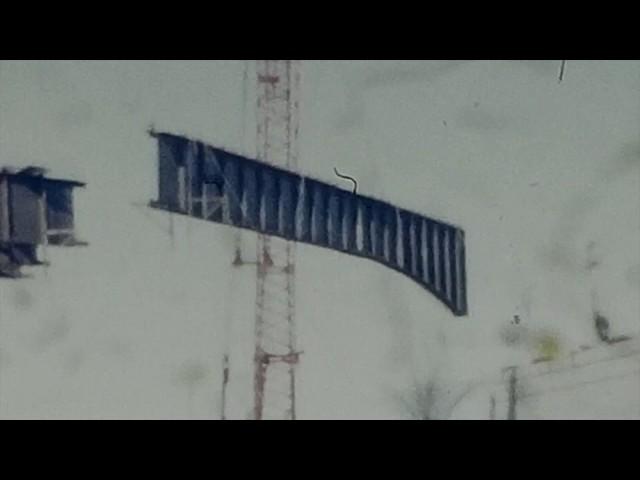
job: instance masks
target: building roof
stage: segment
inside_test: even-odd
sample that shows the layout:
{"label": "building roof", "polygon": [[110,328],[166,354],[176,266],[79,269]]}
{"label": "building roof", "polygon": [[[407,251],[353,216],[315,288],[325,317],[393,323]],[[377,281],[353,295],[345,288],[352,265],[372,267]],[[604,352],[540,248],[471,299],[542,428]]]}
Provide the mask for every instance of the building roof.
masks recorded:
{"label": "building roof", "polygon": [[47,170],[43,168],[35,166],[30,166],[18,170],[8,167],[3,167],[0,171],[0,176],[18,178],[28,180],[38,180],[50,183],[70,186],[75,187],[82,187],[86,186],[86,183],[73,180],[62,179],[45,177]]}

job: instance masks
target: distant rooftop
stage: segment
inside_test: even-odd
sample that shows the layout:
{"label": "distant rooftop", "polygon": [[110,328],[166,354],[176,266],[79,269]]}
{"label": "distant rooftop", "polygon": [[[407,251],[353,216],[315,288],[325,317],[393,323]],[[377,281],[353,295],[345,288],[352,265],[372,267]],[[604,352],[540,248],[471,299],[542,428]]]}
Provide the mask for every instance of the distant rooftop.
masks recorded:
{"label": "distant rooftop", "polygon": [[40,179],[52,183],[56,183],[74,186],[77,187],[83,187],[87,185],[85,183],[74,180],[62,179],[46,177],[48,170],[44,168],[35,166],[30,166],[28,167],[19,168],[9,167],[3,167],[0,170],[0,176],[28,178]]}

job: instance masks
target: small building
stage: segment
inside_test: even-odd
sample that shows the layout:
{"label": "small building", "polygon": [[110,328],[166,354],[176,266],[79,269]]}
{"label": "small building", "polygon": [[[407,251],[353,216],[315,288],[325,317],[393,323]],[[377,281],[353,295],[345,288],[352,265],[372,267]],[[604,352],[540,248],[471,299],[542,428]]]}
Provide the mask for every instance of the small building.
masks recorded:
{"label": "small building", "polygon": [[73,188],[86,186],[76,181],[47,178],[44,170],[38,167],[29,167],[16,171],[5,168],[0,171],[0,277],[16,278],[21,276],[20,267],[26,265],[36,265],[44,263],[38,258],[38,247],[47,245],[66,246],[85,245],[75,237],[74,223]]}

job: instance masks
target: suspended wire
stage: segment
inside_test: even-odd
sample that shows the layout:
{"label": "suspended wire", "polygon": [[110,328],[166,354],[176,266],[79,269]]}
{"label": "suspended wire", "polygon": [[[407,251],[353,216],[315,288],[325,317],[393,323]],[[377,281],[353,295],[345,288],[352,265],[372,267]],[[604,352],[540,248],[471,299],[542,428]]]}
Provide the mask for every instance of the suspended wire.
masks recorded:
{"label": "suspended wire", "polygon": [[241,130],[241,145],[242,149],[246,154],[247,148],[247,120],[248,102],[249,64],[249,60],[244,60],[243,63],[242,94],[242,107]]}
{"label": "suspended wire", "polygon": [[585,380],[580,382],[570,383],[566,383],[561,386],[552,388],[542,389],[530,393],[520,394],[518,398],[526,398],[537,397],[561,391],[574,390],[580,387],[605,383],[605,382],[638,375],[640,370],[636,369],[632,371],[620,374],[604,376],[589,380]]}
{"label": "suspended wire", "polygon": [[338,177],[351,181],[353,184],[353,194],[356,194],[358,185],[356,180],[352,177],[346,175],[340,174],[336,168],[334,166],[334,172]]}
{"label": "suspended wire", "polygon": [[566,60],[562,60],[561,63],[558,81],[558,83],[561,83],[563,79],[565,70],[566,62]]}
{"label": "suspended wire", "polygon": [[[228,283],[229,291],[226,304],[227,306],[224,319],[222,377],[220,415],[220,419],[228,419],[227,406],[229,403],[227,399],[231,368],[230,361],[233,324],[232,319],[234,311],[232,297],[236,288],[236,280],[237,275],[235,267],[230,275]],[[246,153],[248,149],[247,126],[249,75],[249,61],[244,59],[242,67],[242,106],[240,124],[240,130],[241,134],[240,145],[241,151]],[[242,236],[240,228],[235,228],[233,234],[234,262],[242,258]],[[224,182],[228,183],[223,171],[221,173]],[[241,205],[241,199],[235,198],[239,205]],[[236,192],[231,192],[232,197]],[[206,198],[202,201],[206,202]]]}

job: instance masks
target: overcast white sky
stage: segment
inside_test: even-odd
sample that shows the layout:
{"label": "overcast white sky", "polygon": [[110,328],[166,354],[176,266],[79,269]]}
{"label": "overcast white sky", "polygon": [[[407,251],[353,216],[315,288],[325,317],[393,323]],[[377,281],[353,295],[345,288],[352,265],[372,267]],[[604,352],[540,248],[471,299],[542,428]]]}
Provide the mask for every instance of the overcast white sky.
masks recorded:
{"label": "overcast white sky", "polygon": [[[558,82],[560,61],[304,61],[302,74],[301,171],[334,183],[333,167],[358,179],[360,191],[462,226],[466,230],[470,316],[454,319],[437,301],[411,281],[376,264],[307,246],[298,247],[297,306],[299,341],[305,353],[299,369],[298,410],[301,418],[398,418],[403,415],[394,398],[414,379],[436,374],[455,382],[486,376],[523,357],[501,346],[498,331],[517,313],[530,328],[555,330],[565,351],[596,343],[590,318],[589,281],[583,268],[588,242],[595,242],[603,265],[595,275],[601,305],[615,333],[640,333],[640,61],[568,61],[563,82]],[[156,146],[144,131],[149,127],[183,134],[252,155],[252,139],[243,139],[242,61],[24,61],[0,61],[0,165],[43,165],[54,175],[88,182],[87,188],[76,195],[78,233],[91,244],[88,248],[48,251],[53,267],[33,271],[33,279],[0,282],[0,418],[214,418],[218,408],[221,360],[224,342],[232,342],[232,415],[243,418],[250,408],[254,272],[246,271],[230,284],[231,230],[223,226],[175,218],[172,242],[167,216],[134,205],[156,197]],[[184,378],[197,367],[204,375],[191,394]],[[231,341],[224,336],[224,317],[235,318]],[[245,243],[251,248],[254,237],[245,233]]]}

